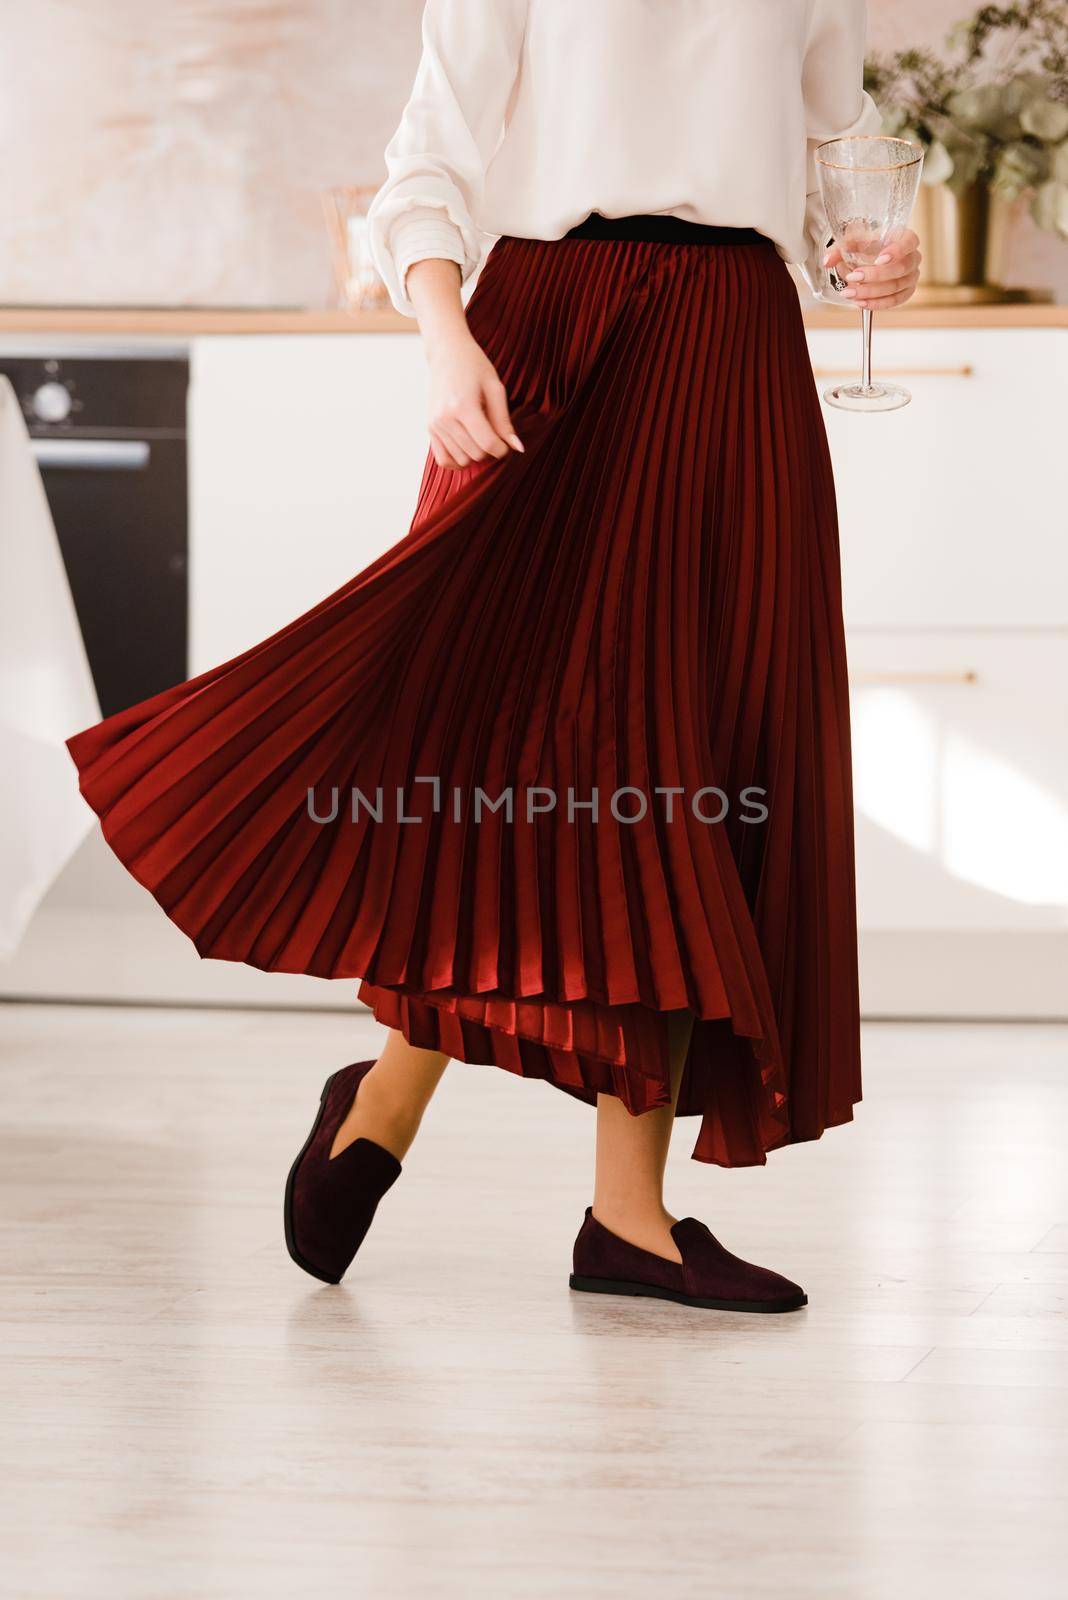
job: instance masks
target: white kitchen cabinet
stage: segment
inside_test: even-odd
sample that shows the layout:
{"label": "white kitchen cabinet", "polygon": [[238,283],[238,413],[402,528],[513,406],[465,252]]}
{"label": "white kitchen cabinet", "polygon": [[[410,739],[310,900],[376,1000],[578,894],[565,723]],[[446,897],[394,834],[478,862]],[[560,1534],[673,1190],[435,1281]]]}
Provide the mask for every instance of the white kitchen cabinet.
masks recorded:
{"label": "white kitchen cabinet", "polygon": [[215,336],[196,340],[192,348],[189,428],[191,671],[202,671],[255,644],[334,591],[408,532],[427,450],[425,364],[418,338],[402,333],[329,336]]}
{"label": "white kitchen cabinet", "polygon": [[927,634],[886,632],[852,636],[849,647],[860,920],[864,926],[908,931],[920,929],[1068,930],[1068,659],[1068,636],[1007,634]]}
{"label": "white kitchen cabinet", "polygon": [[[895,412],[871,415],[824,408],[838,491],[846,618],[850,628],[1054,628],[1068,626],[1068,328],[894,329],[892,311],[874,319],[873,372],[901,379],[913,392],[913,403]],[[812,329],[809,343],[821,390],[838,374],[856,372],[860,346],[857,317],[843,312],[843,329]]]}
{"label": "white kitchen cabinet", "polygon": [[849,648],[857,854],[857,885],[865,1008],[870,1012],[984,1015],[1058,1015],[1068,999],[1068,677],[1068,637],[1051,634],[876,632],[852,635]]}
{"label": "white kitchen cabinet", "polygon": [[[911,406],[876,416],[824,410],[836,477],[852,692],[862,1002],[867,1015],[1059,1016],[1068,1010],[1068,534],[1068,328],[895,330],[891,314],[876,320],[873,371],[900,378],[914,393]],[[845,328],[812,330],[810,344],[819,388],[855,366],[860,338],[853,318]]]}

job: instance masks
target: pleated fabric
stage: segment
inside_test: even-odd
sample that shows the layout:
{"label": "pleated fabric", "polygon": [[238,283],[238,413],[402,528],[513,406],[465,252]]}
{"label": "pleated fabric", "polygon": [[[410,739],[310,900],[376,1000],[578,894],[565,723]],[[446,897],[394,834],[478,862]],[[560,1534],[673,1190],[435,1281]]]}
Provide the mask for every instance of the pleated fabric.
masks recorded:
{"label": "pleated fabric", "polygon": [[471,328],[504,380],[525,453],[447,473],[428,457],[412,527],[397,545],[321,604],[254,649],[70,739],[83,791],[115,853],[205,956],[334,979],[360,978],[359,997],[413,1043],[548,1082],[586,1101],[612,1092],[635,1114],[669,1102],[668,1014],[684,1008],[695,1016],[677,1114],[700,1116],[695,1159],[740,1166],[851,1118],[860,1083],[848,710],[833,477],[796,290],[771,242],[715,244],[570,237],[555,242],[503,238],[492,248],[467,311]]}

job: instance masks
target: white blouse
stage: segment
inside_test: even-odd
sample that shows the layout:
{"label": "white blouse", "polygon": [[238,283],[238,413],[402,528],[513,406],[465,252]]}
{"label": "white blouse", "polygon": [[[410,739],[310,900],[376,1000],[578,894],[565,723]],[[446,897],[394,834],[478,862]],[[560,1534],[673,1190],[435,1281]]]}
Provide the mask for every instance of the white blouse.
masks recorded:
{"label": "white blouse", "polygon": [[388,177],[372,203],[368,220],[372,254],[398,311],[414,314],[405,290],[405,272],[417,260],[438,256],[458,262],[465,280],[476,270],[489,238],[502,234],[557,239],[593,210],[612,217],[636,213],[666,213],[696,222],[755,228],[772,238],[782,259],[799,265],[812,291],[822,298],[828,279],[821,262],[829,232],[817,190],[813,149],[827,137],[880,131],[880,112],[862,86],[865,0],[427,0],[423,18],[423,53],[411,96],[386,154]]}

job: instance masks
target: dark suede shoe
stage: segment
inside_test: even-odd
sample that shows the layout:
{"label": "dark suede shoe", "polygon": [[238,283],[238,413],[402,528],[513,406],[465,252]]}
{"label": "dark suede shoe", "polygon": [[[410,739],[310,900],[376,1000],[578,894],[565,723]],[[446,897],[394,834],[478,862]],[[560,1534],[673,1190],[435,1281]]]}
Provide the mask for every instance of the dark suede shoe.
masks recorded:
{"label": "dark suede shoe", "polygon": [[379,1201],[401,1173],[401,1162],[390,1152],[373,1141],[359,1137],[331,1161],[330,1151],[338,1129],[351,1109],[361,1080],[374,1064],[369,1061],[347,1066],[329,1077],[322,1092],[318,1116],[289,1173],[285,1191],[284,1214],[286,1243],[291,1258],[305,1271],[324,1282],[338,1283],[356,1254],[372,1222]]}
{"label": "dark suede shoe", "polygon": [[680,1265],[626,1242],[601,1225],[587,1208],[584,1222],[575,1242],[570,1288],[589,1292],[662,1298],[705,1309],[766,1313],[793,1311],[807,1304],[807,1296],[799,1286],[770,1270],[743,1261],[724,1249],[704,1224],[691,1217],[678,1220],[670,1230],[683,1259]]}

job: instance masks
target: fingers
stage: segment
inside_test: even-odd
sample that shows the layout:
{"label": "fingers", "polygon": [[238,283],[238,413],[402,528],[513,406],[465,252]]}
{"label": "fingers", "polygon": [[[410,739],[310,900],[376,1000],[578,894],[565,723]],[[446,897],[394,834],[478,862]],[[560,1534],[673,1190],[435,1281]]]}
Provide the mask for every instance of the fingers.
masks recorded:
{"label": "fingers", "polygon": [[505,388],[498,378],[487,383],[485,394],[486,407],[490,422],[496,431],[497,435],[512,448],[523,454],[524,446],[515,432],[510,416]]}
{"label": "fingers", "polygon": [[917,272],[921,258],[918,249],[905,256],[896,256],[884,264],[866,264],[860,267],[850,268],[845,275],[846,282],[850,284],[864,283],[868,289],[877,290],[880,285],[895,282],[904,277],[914,276]]}
{"label": "fingers", "polygon": [[483,404],[472,404],[461,412],[458,420],[469,437],[476,452],[475,459],[484,459],[487,455],[497,459],[507,456],[510,448],[494,427],[485,408],[486,398],[482,396]]}
{"label": "fingers", "polygon": [[824,267],[838,266],[846,288],[839,291],[841,297],[859,308],[867,307],[884,309],[903,303],[914,293],[918,283],[921,256],[918,236],[913,230],[904,228],[882,249],[875,262],[841,272],[843,253],[836,241],[831,245],[822,258]]}
{"label": "fingers", "polygon": [[444,432],[433,426],[430,431],[431,448],[436,464],[448,470],[458,470],[471,463],[465,454],[451,443]]}
{"label": "fingers", "polygon": [[522,452],[524,447],[515,432],[510,418],[504,386],[493,372],[481,381],[478,388],[465,397],[449,401],[437,411],[430,423],[431,448],[437,465],[456,471],[487,459],[502,459],[515,450]]}
{"label": "fingers", "polygon": [[877,279],[872,268],[861,269],[857,275],[847,274],[847,286],[842,294],[856,305],[884,308],[909,298],[917,287],[920,257],[918,252],[903,263],[901,268],[888,275],[886,268]]}
{"label": "fingers", "polygon": [[884,309],[903,303],[912,295],[917,285],[921,260],[917,235],[906,229],[901,236],[887,245],[875,262],[851,270],[845,274],[846,287],[841,294],[858,306]]}
{"label": "fingers", "polygon": [[438,464],[455,470],[468,466],[476,459],[481,459],[484,453],[475,443],[455,412],[444,408],[433,416],[429,426],[432,447]]}
{"label": "fingers", "polygon": [[854,303],[860,306],[882,311],[906,303],[915,291],[916,283],[911,281],[906,288],[865,300],[859,300]]}
{"label": "fingers", "polygon": [[862,271],[867,281],[877,281],[903,274],[912,260],[919,259],[919,239],[915,232],[906,228],[885,244],[873,263],[866,264],[863,268],[852,269],[845,275],[849,278]]}
{"label": "fingers", "polygon": [[850,270],[845,275],[847,289],[854,289],[854,295],[850,298],[876,297],[897,292],[905,282],[915,279],[918,275],[920,260],[919,251],[902,260],[881,267],[868,265]]}
{"label": "fingers", "polygon": [[484,421],[481,411],[466,407],[452,418],[448,429],[449,437],[469,461],[480,461],[485,459],[489,452],[482,441],[484,434],[482,425]]}

